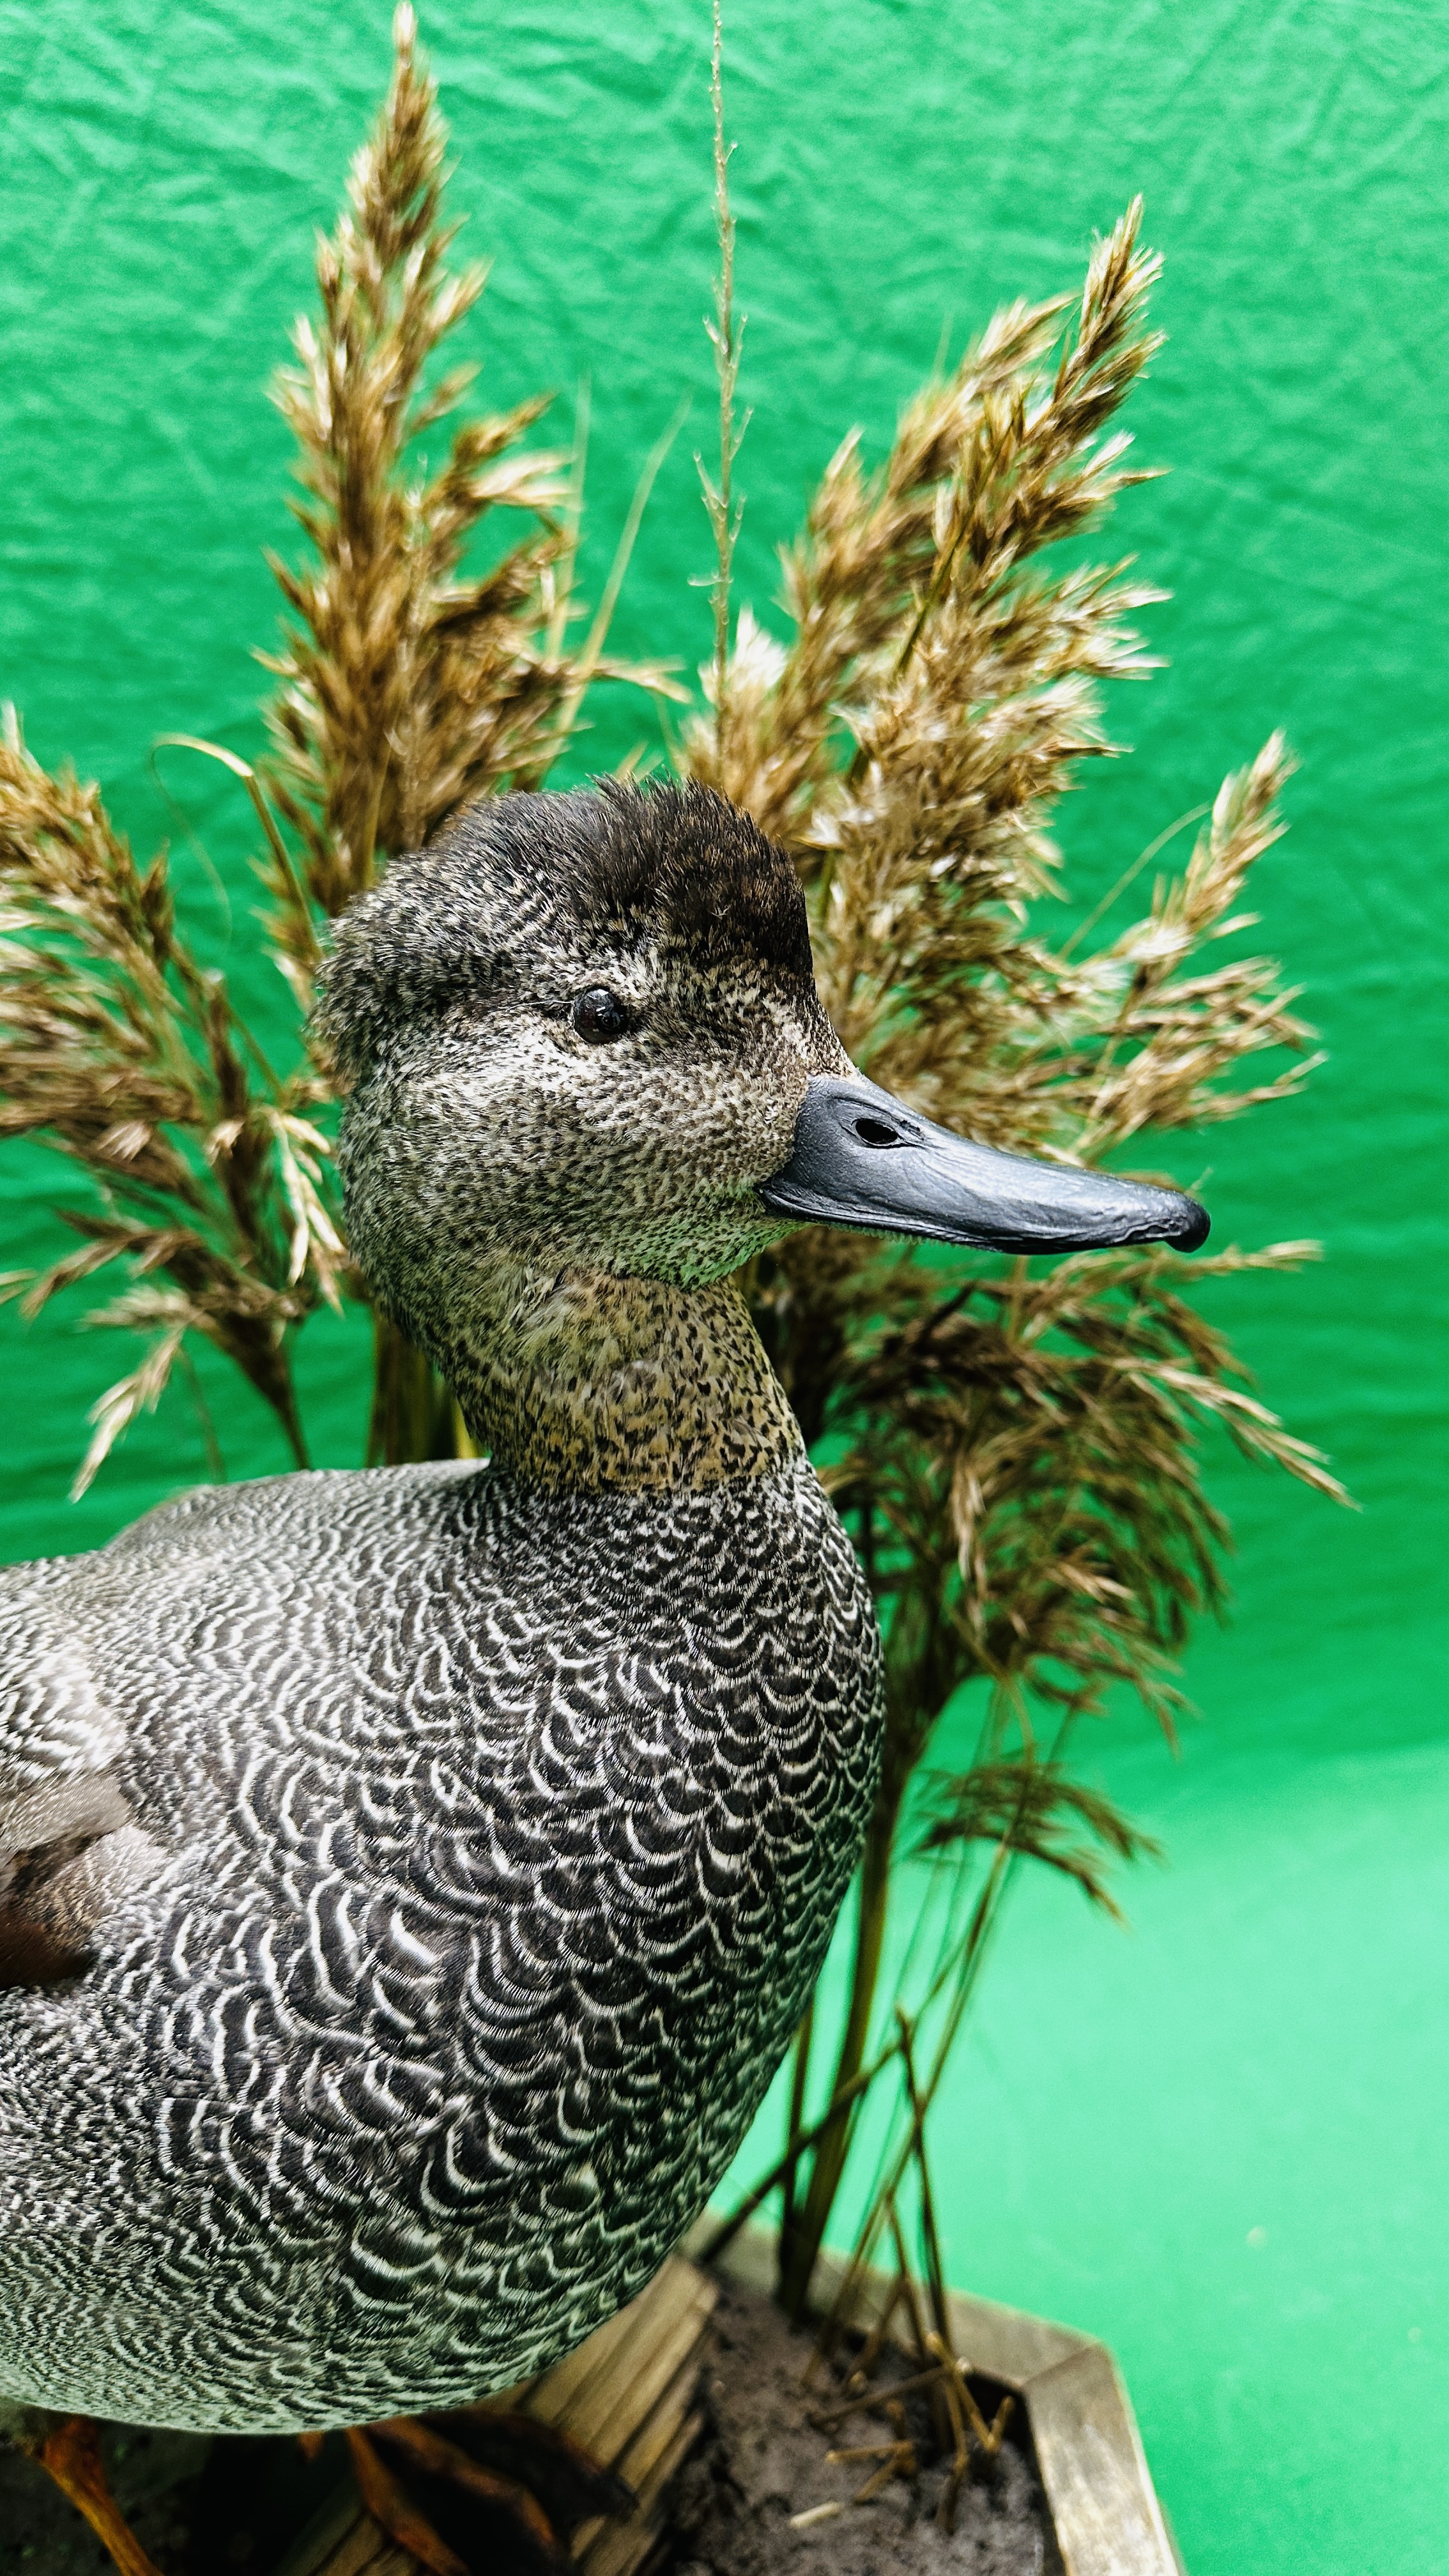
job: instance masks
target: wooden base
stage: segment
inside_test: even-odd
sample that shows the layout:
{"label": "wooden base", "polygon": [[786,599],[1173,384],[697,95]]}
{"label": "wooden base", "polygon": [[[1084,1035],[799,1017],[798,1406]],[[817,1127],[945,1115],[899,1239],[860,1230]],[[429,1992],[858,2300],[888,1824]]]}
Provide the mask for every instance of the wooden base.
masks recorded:
{"label": "wooden base", "polygon": [[[1185,2576],[1157,2499],[1127,2393],[1106,2346],[1073,2330],[988,2301],[954,2293],[950,2301],[953,2347],[984,2376],[1018,2392],[1028,2415],[1039,2468],[1067,2576]],[[706,2330],[718,2294],[713,2282],[689,2260],[687,2244],[634,2302],[558,2365],[506,2401],[562,2429],[630,2482],[640,2501],[630,2519],[581,2525],[572,2545],[580,2576],[640,2576],[662,2545],[664,2491],[703,2430],[696,2398]],[[277,2576],[417,2576],[417,2562],[385,2538],[349,2492],[307,2535]],[[720,2266],[724,2277],[764,2293],[773,2287],[774,2237],[764,2229],[746,2229],[734,2240]],[[854,2321],[869,2326],[890,2288],[881,2274],[864,2276]],[[843,2261],[827,2253],[816,2268],[815,2304],[827,2307],[843,2277]]]}
{"label": "wooden base", "polygon": [[[1157,2498],[1127,2392],[1108,2347],[1070,2328],[966,2294],[948,2294],[953,2347],[978,2373],[1018,2393],[1028,2415],[1041,2477],[1067,2576],[1186,2576]],[[747,2227],[733,2240],[719,2267],[726,2278],[766,2294],[774,2289],[774,2232]],[[851,2321],[868,2329],[882,2311],[892,2285],[885,2275],[867,2271],[861,2282]],[[844,2280],[845,2260],[827,2252],[818,2261],[812,2284],[812,2306],[825,2313]],[[695,2233],[702,2242],[710,2228],[702,2223]]]}
{"label": "wooden base", "polygon": [[[596,2520],[578,2527],[571,2554],[582,2576],[638,2576],[664,2538],[662,2506],[665,2489],[699,2438],[703,2423],[695,2402],[704,2336],[718,2294],[712,2282],[690,2262],[675,2256],[631,2304],[540,2379],[500,2396],[499,2402],[565,2431],[604,2467],[614,2468],[634,2490],[639,2504],[628,2520]],[[277,2576],[417,2576],[418,2561],[386,2538],[349,2489],[320,2517],[284,2563]]]}

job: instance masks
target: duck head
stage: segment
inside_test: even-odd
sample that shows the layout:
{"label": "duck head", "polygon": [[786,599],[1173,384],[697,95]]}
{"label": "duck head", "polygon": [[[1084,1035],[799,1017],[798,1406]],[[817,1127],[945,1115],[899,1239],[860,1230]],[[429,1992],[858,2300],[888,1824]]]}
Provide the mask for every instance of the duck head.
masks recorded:
{"label": "duck head", "polygon": [[[854,1072],[816,995],[803,897],[790,861],[726,800],[694,784],[640,790],[607,781],[593,790],[516,795],[471,806],[423,855],[401,861],[342,921],[322,981],[318,1020],[348,1096],[339,1151],[352,1246],[383,1306],[450,1376],[477,1437],[519,1456],[521,1381],[533,1410],[574,1389],[563,1449],[577,1472],[583,1415],[638,1421],[644,1456],[688,1395],[659,1393],[672,1334],[693,1350],[692,1380],[718,1376],[724,1410],[738,1394],[738,1353],[699,1345],[708,1320],[744,1314],[726,1274],[796,1225],[816,1221],[1026,1252],[1161,1239],[1192,1246],[1208,1231],[1201,1208],[1175,1193],[999,1153],[933,1125]],[[525,1443],[533,1467],[557,1448],[555,1434]]]}

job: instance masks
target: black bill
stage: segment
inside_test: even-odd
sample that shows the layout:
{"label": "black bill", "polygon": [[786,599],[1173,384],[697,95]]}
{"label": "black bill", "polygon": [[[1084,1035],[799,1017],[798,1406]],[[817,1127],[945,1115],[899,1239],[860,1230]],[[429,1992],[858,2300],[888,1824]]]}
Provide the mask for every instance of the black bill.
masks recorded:
{"label": "black bill", "polygon": [[915,1114],[863,1077],[812,1076],[795,1130],[790,1160],[758,1192],[770,1212],[786,1217],[1019,1253],[1058,1252],[1155,1241],[1192,1251],[1207,1239],[1210,1220],[1203,1206],[1187,1195],[1091,1171],[1026,1159],[973,1143]]}

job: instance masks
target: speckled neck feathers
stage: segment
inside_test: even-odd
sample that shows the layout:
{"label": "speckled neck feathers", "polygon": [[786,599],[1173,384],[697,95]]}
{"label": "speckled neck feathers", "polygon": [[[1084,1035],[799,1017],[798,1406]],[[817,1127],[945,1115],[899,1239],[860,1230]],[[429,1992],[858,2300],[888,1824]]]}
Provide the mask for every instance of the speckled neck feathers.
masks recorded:
{"label": "speckled neck feathers", "polygon": [[668,1491],[768,1473],[802,1451],[801,1434],[733,1281],[686,1290],[667,1283],[577,1271],[548,1275],[519,1262],[497,1261],[458,1291],[434,1343],[475,1440],[515,1474],[533,1483],[579,1491]]}

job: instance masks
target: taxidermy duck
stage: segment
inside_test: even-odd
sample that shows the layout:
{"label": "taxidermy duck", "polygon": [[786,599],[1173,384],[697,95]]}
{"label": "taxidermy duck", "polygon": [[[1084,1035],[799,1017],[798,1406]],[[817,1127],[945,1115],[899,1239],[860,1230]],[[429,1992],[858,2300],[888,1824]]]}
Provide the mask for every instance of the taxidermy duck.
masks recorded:
{"label": "taxidermy duck", "polygon": [[0,1596],[0,2397],[128,2570],[148,2565],[103,2487],[90,2417],[217,2430],[353,2429],[365,2499],[434,2568],[465,2566],[439,2531],[406,2516],[400,2469],[441,2465],[436,2417],[518,2382],[576,2344],[646,2283],[727,2169],[800,2017],[859,1853],[880,1757],[880,1648],[868,1590],[729,1274],[797,1223],[821,1222],[1024,1252],[1205,1236],[1203,1210],[1174,1193],[988,1151],[928,1123],[854,1072],[819,1005],[796,875],[744,815],[702,788],[603,788],[478,804],[343,920],[323,980],[319,1023],[347,1096],[339,1151],[351,1243],[381,1305],[444,1372],[488,1461],[293,1475],[184,1495],[93,1554],[5,1570]]}

